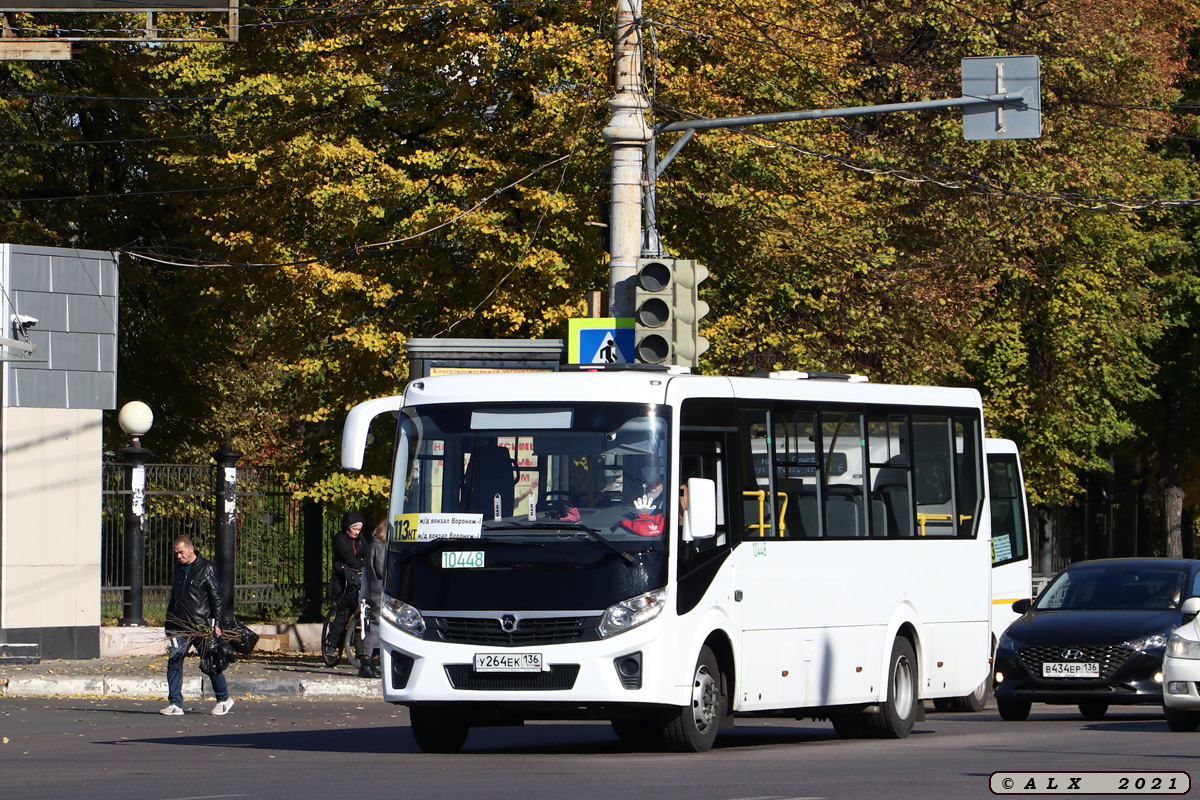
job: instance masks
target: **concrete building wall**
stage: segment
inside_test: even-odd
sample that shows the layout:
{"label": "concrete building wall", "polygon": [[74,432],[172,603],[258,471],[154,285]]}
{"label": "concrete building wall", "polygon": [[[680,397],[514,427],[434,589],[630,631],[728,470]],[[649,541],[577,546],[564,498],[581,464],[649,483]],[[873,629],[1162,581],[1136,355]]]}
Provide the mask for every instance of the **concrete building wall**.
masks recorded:
{"label": "concrete building wall", "polygon": [[0,644],[38,644],[41,658],[90,658],[99,656],[101,561],[102,411],[116,406],[117,314],[118,275],[116,254],[97,251],[0,244],[0,321],[4,338],[21,340],[21,331],[13,327],[12,316],[18,314],[38,319],[26,333],[37,350],[28,358],[9,352],[0,361]]}
{"label": "concrete building wall", "polygon": [[99,649],[101,558],[101,411],[91,410],[0,408],[0,611],[0,635],[10,643],[38,642],[43,657],[76,658],[98,657]]}

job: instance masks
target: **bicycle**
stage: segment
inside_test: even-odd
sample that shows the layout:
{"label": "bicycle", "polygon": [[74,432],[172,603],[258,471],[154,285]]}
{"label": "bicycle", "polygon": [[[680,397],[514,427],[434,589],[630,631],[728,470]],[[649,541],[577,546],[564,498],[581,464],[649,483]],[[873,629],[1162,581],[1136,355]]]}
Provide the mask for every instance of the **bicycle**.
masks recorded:
{"label": "bicycle", "polygon": [[366,600],[359,602],[352,614],[348,618],[341,642],[336,648],[328,645],[329,635],[338,611],[338,606],[335,602],[325,616],[322,628],[321,641],[322,658],[326,666],[333,667],[337,665],[344,650],[348,664],[355,669],[359,669],[361,665],[359,654],[360,644],[365,631],[365,627],[369,622],[369,612],[366,612]]}

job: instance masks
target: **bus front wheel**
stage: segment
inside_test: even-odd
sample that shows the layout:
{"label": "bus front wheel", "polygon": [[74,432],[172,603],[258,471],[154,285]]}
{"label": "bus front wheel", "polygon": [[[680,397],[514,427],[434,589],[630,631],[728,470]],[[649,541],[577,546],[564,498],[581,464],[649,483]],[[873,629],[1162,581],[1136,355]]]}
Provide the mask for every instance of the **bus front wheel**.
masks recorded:
{"label": "bus front wheel", "polygon": [[676,752],[706,752],[712,747],[718,731],[721,716],[722,676],[715,656],[708,646],[701,649],[695,670],[689,705],[680,708],[669,716],[662,728],[663,742],[668,750]]}

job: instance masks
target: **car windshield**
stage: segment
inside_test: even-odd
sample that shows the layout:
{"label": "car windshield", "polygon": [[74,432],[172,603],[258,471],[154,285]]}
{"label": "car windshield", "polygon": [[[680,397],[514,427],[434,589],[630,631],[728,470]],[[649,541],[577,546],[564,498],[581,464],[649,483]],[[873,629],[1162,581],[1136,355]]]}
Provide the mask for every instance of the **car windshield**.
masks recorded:
{"label": "car windshield", "polygon": [[1035,608],[1044,611],[1067,610],[1164,610],[1178,608],[1185,575],[1179,568],[1123,566],[1092,567],[1064,570],[1038,598]]}
{"label": "car windshield", "polygon": [[587,541],[592,545],[623,552],[665,548],[670,482],[666,470],[669,428],[666,407],[630,403],[512,404],[472,403],[410,406],[404,409],[400,424],[391,513],[396,530],[391,541],[399,545],[459,539],[481,539],[495,543]]}

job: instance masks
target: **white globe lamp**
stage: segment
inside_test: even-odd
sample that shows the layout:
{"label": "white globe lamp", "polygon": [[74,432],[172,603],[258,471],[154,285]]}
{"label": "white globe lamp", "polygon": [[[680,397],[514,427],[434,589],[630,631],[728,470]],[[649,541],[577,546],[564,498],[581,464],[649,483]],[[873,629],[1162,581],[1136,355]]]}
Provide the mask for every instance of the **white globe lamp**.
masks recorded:
{"label": "white globe lamp", "polygon": [[135,437],[140,437],[149,431],[152,426],[154,418],[153,413],[148,405],[140,401],[132,401],[124,405],[119,412],[118,423],[124,432]]}

